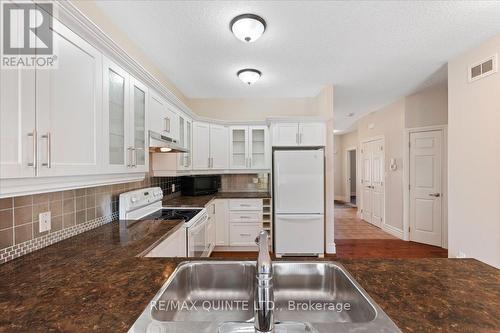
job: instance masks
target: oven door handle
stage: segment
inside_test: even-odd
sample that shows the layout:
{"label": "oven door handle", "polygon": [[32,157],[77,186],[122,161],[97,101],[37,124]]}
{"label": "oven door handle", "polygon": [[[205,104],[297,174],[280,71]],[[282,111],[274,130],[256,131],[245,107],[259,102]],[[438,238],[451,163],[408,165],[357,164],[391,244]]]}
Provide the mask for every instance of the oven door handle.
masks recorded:
{"label": "oven door handle", "polygon": [[205,224],[208,219],[208,217],[206,214],[202,219],[198,221],[189,228],[190,229],[190,233],[194,234],[195,233],[200,229],[203,227],[205,227]]}

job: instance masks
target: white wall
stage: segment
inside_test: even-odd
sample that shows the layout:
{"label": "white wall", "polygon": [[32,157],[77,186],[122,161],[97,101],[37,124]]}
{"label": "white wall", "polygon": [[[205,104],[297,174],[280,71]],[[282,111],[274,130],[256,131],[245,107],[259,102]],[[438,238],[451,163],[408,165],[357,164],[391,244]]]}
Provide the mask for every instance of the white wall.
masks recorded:
{"label": "white wall", "polygon": [[291,116],[314,116],[318,114],[318,102],[316,98],[247,98],[229,99],[205,98],[203,99],[189,99],[188,104],[195,113],[200,116],[210,118],[224,120],[253,121],[263,121],[268,117]]}
{"label": "white wall", "polygon": [[500,74],[495,74],[469,84],[467,80],[468,66],[489,56],[500,53],[500,35],[475,48],[470,50],[450,61],[448,66],[449,112],[448,138],[449,146],[449,184],[448,188],[449,196],[449,257],[455,257],[462,251],[466,256],[476,258],[500,269],[500,100]]}
{"label": "white wall", "polygon": [[427,88],[414,94],[410,95],[405,98],[405,128],[412,128],[439,125],[446,125],[448,122],[448,88],[446,83],[433,86]]}
{"label": "white wall", "polygon": [[[369,114],[359,120],[358,127],[359,142],[379,136],[383,136],[385,140],[385,186],[386,190],[385,207],[385,223],[398,230],[403,231],[403,159],[404,125],[405,101],[403,98],[387,106]],[[398,168],[396,171],[390,171],[388,162],[391,158],[395,158],[397,162]]]}

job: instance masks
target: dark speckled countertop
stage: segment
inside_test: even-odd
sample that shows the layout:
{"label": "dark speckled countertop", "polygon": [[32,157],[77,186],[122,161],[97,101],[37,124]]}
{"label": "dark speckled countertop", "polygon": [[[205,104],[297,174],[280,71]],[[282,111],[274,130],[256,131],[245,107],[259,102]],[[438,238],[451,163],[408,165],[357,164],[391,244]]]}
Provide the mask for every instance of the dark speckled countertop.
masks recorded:
{"label": "dark speckled countertop", "polygon": [[[183,259],[137,257],[137,255],[179,226],[180,221],[143,221],[135,224],[124,221],[115,221],[12,261],[0,266],[0,332],[126,332],[174,270]],[[492,267],[472,259],[412,259],[408,260],[341,260],[341,262],[360,284],[404,332],[500,332],[500,271]]]}
{"label": "dark speckled countertop", "polygon": [[164,199],[163,204],[166,207],[203,207],[207,204],[212,200],[217,198],[222,199],[245,199],[266,198],[270,198],[271,196],[269,192],[218,192],[213,194],[200,196],[180,196],[172,198],[168,198]]}

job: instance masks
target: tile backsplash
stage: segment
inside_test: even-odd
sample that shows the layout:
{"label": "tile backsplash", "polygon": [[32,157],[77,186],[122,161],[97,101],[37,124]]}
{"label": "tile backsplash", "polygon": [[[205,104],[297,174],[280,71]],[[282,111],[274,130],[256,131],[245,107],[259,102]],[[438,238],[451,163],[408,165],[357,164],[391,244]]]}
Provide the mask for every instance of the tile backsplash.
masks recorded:
{"label": "tile backsplash", "polygon": [[259,174],[241,174],[225,175],[221,175],[221,186],[220,191],[225,192],[265,192],[269,191],[269,174],[265,173]]}
{"label": "tile backsplash", "polygon": [[[118,212],[119,194],[136,189],[151,186],[160,186],[166,196],[173,194],[171,185],[175,183],[175,192],[180,191],[180,177],[146,177],[143,181],[70,190],[0,199],[0,264],[37,249],[101,225],[117,218]],[[51,211],[51,230],[39,233],[39,213]]]}

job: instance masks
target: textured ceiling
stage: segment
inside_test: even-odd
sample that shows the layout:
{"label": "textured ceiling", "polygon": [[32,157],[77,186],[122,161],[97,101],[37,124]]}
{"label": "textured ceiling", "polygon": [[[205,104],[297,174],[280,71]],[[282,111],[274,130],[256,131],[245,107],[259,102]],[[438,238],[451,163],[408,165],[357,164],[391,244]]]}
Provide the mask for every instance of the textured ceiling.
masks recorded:
{"label": "textured ceiling", "polygon": [[[336,129],[347,129],[361,114],[372,111],[422,87],[447,78],[443,66],[452,57],[500,32],[500,1],[363,1],[137,1],[99,1],[98,5],[152,60],[188,98],[291,97],[314,97],[325,84],[335,84]],[[229,30],[229,22],[235,16],[246,12],[260,14],[268,23],[266,33],[255,43],[245,44],[236,39]],[[241,83],[236,76],[237,70],[245,67],[255,67],[263,72],[262,80],[249,87]],[[345,117],[350,112],[355,112],[354,118]]]}

